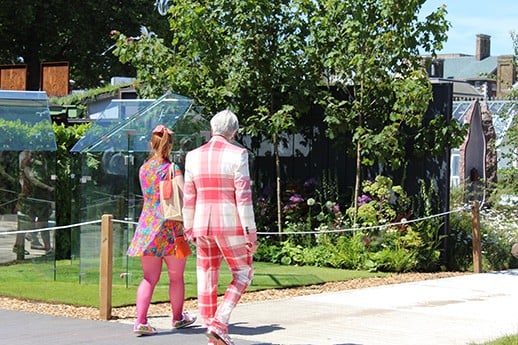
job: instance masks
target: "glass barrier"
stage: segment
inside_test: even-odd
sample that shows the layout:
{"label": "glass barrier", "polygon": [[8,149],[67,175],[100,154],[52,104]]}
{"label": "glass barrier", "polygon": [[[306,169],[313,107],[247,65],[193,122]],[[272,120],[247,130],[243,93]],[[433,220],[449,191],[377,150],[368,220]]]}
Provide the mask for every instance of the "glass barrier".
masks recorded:
{"label": "glass barrier", "polygon": [[[514,144],[510,142],[509,131],[518,112],[518,102],[514,100],[488,100],[481,102],[482,112],[486,117],[490,117],[494,127],[496,138],[495,145],[497,149],[498,160],[497,158],[498,169],[505,169],[513,165],[513,157],[516,157]],[[468,114],[474,101],[452,101],[452,116],[461,123],[466,123]],[[452,180],[451,184],[455,185],[456,181],[460,181],[459,171],[461,162],[458,160],[452,160],[451,166],[452,174]],[[453,154],[458,154],[458,152],[453,151]]]}
{"label": "glass barrier", "polygon": [[51,279],[55,278],[54,230],[45,230],[55,226],[55,212],[56,150],[57,150],[46,93],[33,91],[8,91],[0,90],[0,264],[14,264],[31,262],[38,265],[38,272]]}
{"label": "glass barrier", "polygon": [[[114,274],[127,278],[114,280],[114,285],[118,282],[128,282],[132,275],[129,266],[130,260],[126,255],[126,251],[133,234],[142,206],[142,196],[138,174],[139,168],[149,156],[149,143],[152,131],[157,125],[162,124],[174,130],[173,160],[183,167],[184,156],[187,151],[202,144],[208,135],[209,126],[194,109],[192,100],[184,97],[168,93],[157,100],[114,100],[99,116],[85,135],[72,149],[81,165],[74,176],[79,186],[79,194],[76,198],[75,223],[80,224],[100,220],[103,214],[112,214],[114,221]],[[75,242],[80,245],[73,246],[73,255],[80,257],[80,283],[95,283],[99,277],[94,277],[99,268],[100,238],[100,225],[78,225],[79,230]]]}

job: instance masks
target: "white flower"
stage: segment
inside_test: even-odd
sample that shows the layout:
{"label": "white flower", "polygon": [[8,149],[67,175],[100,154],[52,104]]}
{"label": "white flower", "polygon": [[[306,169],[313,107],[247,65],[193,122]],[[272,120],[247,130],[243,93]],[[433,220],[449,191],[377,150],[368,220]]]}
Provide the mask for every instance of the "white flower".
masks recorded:
{"label": "white flower", "polygon": [[307,201],[307,205],[309,206],[313,206],[315,203],[315,199],[312,198],[308,198]]}

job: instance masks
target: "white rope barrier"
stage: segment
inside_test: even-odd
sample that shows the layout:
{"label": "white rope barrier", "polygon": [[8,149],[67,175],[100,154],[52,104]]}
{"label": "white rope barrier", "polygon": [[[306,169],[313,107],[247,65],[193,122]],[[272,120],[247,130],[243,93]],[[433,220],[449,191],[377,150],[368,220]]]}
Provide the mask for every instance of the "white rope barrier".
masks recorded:
{"label": "white rope barrier", "polygon": [[76,227],[86,225],[101,223],[101,220],[94,220],[96,221],[91,221],[73,224],[72,225],[60,226],[51,227],[34,229],[30,230],[26,230],[8,231],[0,232],[0,235],[9,235],[18,234],[29,233],[47,231],[59,230],[64,229]]}
{"label": "white rope barrier", "polygon": [[17,198],[10,200],[4,203],[0,204],[0,207],[2,207],[9,204],[18,202],[19,199]]}
{"label": "white rope barrier", "polygon": [[113,219],[113,222],[116,223],[127,224],[136,225],[139,223],[137,222],[125,220],[121,220]]}
{"label": "white rope barrier", "polygon": [[[316,229],[312,231],[307,231],[285,232],[280,233],[276,232],[257,232],[258,235],[295,235],[316,234],[335,233],[359,231],[377,230],[390,227],[405,225],[430,219],[444,216],[448,214],[469,210],[469,207],[463,207],[453,210],[444,212],[437,214],[415,219],[412,219],[399,222],[367,227],[355,227],[342,229],[322,230]],[[68,225],[34,229],[28,230],[21,230],[0,232],[0,235],[10,235],[28,233],[59,230],[93,224],[100,224],[102,220],[96,220]],[[137,225],[138,223],[134,221],[113,219],[113,222],[122,224]]]}
{"label": "white rope barrier", "polygon": [[406,225],[410,223],[414,223],[433,218],[437,218],[449,214],[464,211],[470,208],[463,207],[457,209],[425,217],[415,219],[407,220],[401,222],[385,224],[381,225],[365,227],[356,227],[343,229],[323,230],[319,230],[318,228],[313,231],[306,231],[284,232],[281,233],[277,232],[257,232],[258,235],[292,235],[315,234],[335,233],[346,232],[361,231],[370,230],[374,230],[397,226],[400,225]]}

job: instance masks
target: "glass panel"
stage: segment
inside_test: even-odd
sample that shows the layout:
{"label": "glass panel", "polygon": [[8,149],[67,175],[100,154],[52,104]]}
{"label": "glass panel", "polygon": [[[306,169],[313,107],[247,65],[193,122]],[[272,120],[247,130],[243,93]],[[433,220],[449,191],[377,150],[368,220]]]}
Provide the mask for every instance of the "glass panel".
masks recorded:
{"label": "glass panel", "polygon": [[0,263],[22,263],[28,261],[38,265],[37,271],[43,274],[47,279],[55,277],[54,231],[49,229],[55,227],[55,195],[54,191],[56,178],[56,145],[46,93],[33,91],[8,91],[0,90]]}
{"label": "glass panel", "polygon": [[104,111],[96,118],[91,130],[87,134],[86,136],[80,139],[72,149],[73,152],[80,151],[86,149],[96,142],[100,138],[99,133],[108,133],[111,128],[123,122],[130,117],[135,114],[142,111],[154,102],[154,100],[141,100],[138,99],[134,100],[112,100]]}
{"label": "glass panel", "polygon": [[[516,101],[486,101],[487,103],[488,110],[491,114],[498,141],[501,141],[506,132],[510,126],[516,113],[518,112],[518,106]],[[465,121],[464,117],[467,111],[469,110],[472,103],[471,101],[453,101],[453,116],[460,121]]]}
{"label": "glass panel", "polygon": [[[491,114],[493,124],[496,136],[496,142],[498,157],[498,169],[507,168],[515,164],[516,164],[512,154],[513,146],[508,144],[508,139],[507,132],[511,126],[518,111],[518,102],[511,100],[486,100],[488,110]],[[453,116],[459,121],[465,122],[465,115],[474,101],[453,101]]]}
{"label": "glass panel", "polygon": [[0,91],[0,150],[5,151],[21,151],[25,150],[42,151],[56,151],[56,144],[51,122],[46,93],[44,92],[38,92]]}
{"label": "glass panel", "polygon": [[[101,223],[82,225],[80,235],[80,279],[80,283],[95,284],[99,281],[100,255]],[[124,278],[127,271],[127,258],[126,256],[128,232],[127,234],[128,225],[115,222],[113,225],[113,240],[114,246],[113,259],[113,284],[121,284],[125,282],[120,277]]]}
{"label": "glass panel", "polygon": [[[153,128],[159,124],[163,124],[175,131],[174,138],[173,159],[182,166],[184,156],[187,151],[203,143],[208,133],[208,123],[199,116],[192,105],[192,100],[184,97],[168,93],[156,100],[114,100],[100,115],[85,135],[72,149],[79,157],[81,164],[77,179],[80,192],[78,216],[78,223],[99,221],[103,214],[112,214],[114,219],[114,283],[128,283],[132,276],[128,266],[130,261],[126,256],[127,247],[134,233],[135,226],[141,211],[142,197],[138,175],[139,168],[147,158],[149,153],[149,142]],[[100,239],[100,224],[89,224],[80,226],[80,235],[78,252],[80,259],[81,283],[95,283],[98,278]]]}
{"label": "glass panel", "polygon": [[458,101],[454,101],[456,102],[453,102],[453,107],[452,116],[459,121],[463,123],[465,122],[464,116],[471,104],[471,102],[461,101],[463,102]]}
{"label": "glass panel", "polygon": [[192,100],[179,95],[166,94],[156,101],[150,100],[122,100],[112,101],[105,111],[104,110],[87,133],[72,149],[72,151],[87,152],[126,151],[145,152],[149,150],[148,144],[152,129],[160,123],[170,128],[174,128],[177,121],[187,113],[191,107]]}

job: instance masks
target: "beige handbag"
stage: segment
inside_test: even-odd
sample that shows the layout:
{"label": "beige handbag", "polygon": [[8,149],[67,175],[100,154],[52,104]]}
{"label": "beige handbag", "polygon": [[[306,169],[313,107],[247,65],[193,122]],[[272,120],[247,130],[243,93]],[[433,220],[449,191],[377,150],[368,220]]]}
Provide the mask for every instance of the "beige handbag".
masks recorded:
{"label": "beige handbag", "polygon": [[183,221],[182,213],[183,199],[182,191],[180,189],[174,177],[174,173],[175,167],[173,162],[170,166],[166,179],[160,182],[159,188],[160,190],[160,203],[162,214],[163,219],[169,220],[173,220],[181,222]]}

